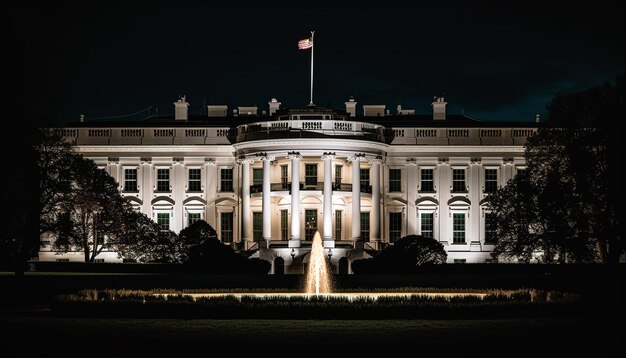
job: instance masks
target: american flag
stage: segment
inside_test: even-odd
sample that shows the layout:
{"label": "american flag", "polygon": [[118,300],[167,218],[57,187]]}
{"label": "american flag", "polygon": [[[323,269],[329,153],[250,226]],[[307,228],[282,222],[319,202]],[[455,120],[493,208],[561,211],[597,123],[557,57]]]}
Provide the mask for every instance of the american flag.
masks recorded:
{"label": "american flag", "polygon": [[298,49],[303,50],[305,50],[313,47],[313,42],[310,38],[306,38],[308,39],[305,39],[298,41]]}

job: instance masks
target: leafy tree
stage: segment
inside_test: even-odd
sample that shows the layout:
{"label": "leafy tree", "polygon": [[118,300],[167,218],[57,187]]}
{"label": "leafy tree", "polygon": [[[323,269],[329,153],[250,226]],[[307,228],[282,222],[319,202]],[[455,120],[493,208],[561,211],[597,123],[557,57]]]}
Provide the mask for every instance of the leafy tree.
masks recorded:
{"label": "leafy tree", "polygon": [[110,175],[103,170],[98,169],[97,165],[92,161],[79,156],[71,156],[74,160],[72,166],[72,176],[70,183],[71,191],[65,194],[62,202],[58,203],[55,224],[52,229],[53,233],[57,234],[54,244],[55,249],[62,251],[67,251],[74,248],[81,248],[84,254],[86,262],[93,262],[96,256],[109,247],[106,237],[118,237],[124,233],[123,218],[128,209],[128,204],[118,191],[118,184]]}
{"label": "leafy tree", "polygon": [[193,266],[199,270],[206,272],[219,273],[267,273],[272,265],[268,262],[263,260],[249,259],[237,253],[230,247],[225,245],[218,240],[216,231],[207,223],[200,219],[179,233],[179,237],[182,247],[182,251],[181,258],[183,263]]}
{"label": "leafy tree", "polygon": [[160,226],[144,214],[129,207],[125,211],[122,220],[122,225],[123,229],[114,236],[109,239],[109,246],[118,253],[118,255],[126,260],[142,263],[180,263],[182,248],[176,234],[170,231],[163,232]]}
{"label": "leafy tree", "polygon": [[[533,252],[542,252],[541,259],[545,262],[591,262],[596,261],[617,263],[624,250],[624,243],[620,213],[624,204],[620,196],[619,169],[622,158],[623,144],[614,124],[615,118],[626,118],[626,76],[617,77],[616,85],[605,84],[582,92],[569,95],[556,95],[549,106],[549,125],[539,129],[536,135],[530,137],[524,150],[527,163],[526,178],[511,180],[507,186],[488,196],[487,205],[496,215],[496,232],[499,239],[493,254],[497,256],[528,259]],[[525,210],[514,210],[523,204]]]}
{"label": "leafy tree", "polygon": [[352,263],[352,268],[355,273],[413,273],[418,272],[420,267],[424,265],[445,263],[447,259],[447,254],[442,244],[436,240],[419,235],[410,235],[400,239],[393,245],[386,248],[378,255],[372,259],[358,260]]}

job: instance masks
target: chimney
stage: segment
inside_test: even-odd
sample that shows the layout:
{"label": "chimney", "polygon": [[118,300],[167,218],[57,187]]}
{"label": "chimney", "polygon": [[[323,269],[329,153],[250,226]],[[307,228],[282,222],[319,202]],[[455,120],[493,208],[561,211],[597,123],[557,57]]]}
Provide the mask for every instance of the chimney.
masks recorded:
{"label": "chimney", "polygon": [[182,95],[177,102],[174,102],[175,108],[175,120],[188,120],[188,110],[189,104],[186,100],[186,96]]}
{"label": "chimney", "polygon": [[433,113],[433,120],[445,120],[446,118],[446,108],[447,102],[444,101],[444,97],[442,96],[438,96],[440,97],[435,96],[433,103],[432,101]]}
{"label": "chimney", "polygon": [[357,102],[353,99],[355,98],[351,96],[348,102],[345,102],[346,110],[350,117],[356,117],[356,106]]}
{"label": "chimney", "polygon": [[268,102],[269,106],[269,114],[270,116],[276,113],[276,111],[280,109],[281,102],[278,102],[276,98],[272,98],[270,102]]}
{"label": "chimney", "polygon": [[536,114],[535,118],[535,122],[538,123],[540,123],[540,114]]}
{"label": "chimney", "polygon": [[369,117],[377,117],[377,116],[381,117],[385,116],[386,111],[385,109],[385,105],[363,105],[364,116]]}
{"label": "chimney", "polygon": [[247,115],[252,116],[256,116],[257,114],[258,109],[257,106],[239,106],[238,109],[239,116],[243,116]]}
{"label": "chimney", "polygon": [[227,105],[208,105],[207,107],[207,111],[208,117],[226,117],[227,115],[227,109],[228,111]]}

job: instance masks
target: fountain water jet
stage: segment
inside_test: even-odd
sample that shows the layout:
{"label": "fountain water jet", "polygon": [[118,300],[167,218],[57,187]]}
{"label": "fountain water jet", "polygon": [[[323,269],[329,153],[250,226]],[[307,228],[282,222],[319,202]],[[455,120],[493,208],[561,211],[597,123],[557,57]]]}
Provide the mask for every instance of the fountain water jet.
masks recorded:
{"label": "fountain water jet", "polygon": [[332,291],[332,278],[325,254],[320,233],[316,232],[313,239],[309,260],[309,264],[306,276],[305,289],[306,294],[311,295],[330,294]]}

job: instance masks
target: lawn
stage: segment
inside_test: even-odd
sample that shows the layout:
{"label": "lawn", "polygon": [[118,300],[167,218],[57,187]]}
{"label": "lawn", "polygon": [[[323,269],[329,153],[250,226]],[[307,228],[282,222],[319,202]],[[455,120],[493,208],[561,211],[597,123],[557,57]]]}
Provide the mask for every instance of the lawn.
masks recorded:
{"label": "lawn", "polygon": [[11,352],[11,356],[61,356],[68,357],[173,355],[186,357],[194,352],[207,357],[213,356],[218,348],[225,350],[223,356],[258,355],[267,353],[277,356],[310,354],[336,356],[341,349],[349,356],[355,353],[370,353],[383,351],[396,356],[400,349],[412,355],[453,356],[463,355],[540,357],[545,356],[607,356],[617,347],[623,332],[610,328],[600,319],[592,317],[480,320],[256,320],[156,319],[95,319],[52,317],[45,311],[4,315],[0,319],[3,352]]}

